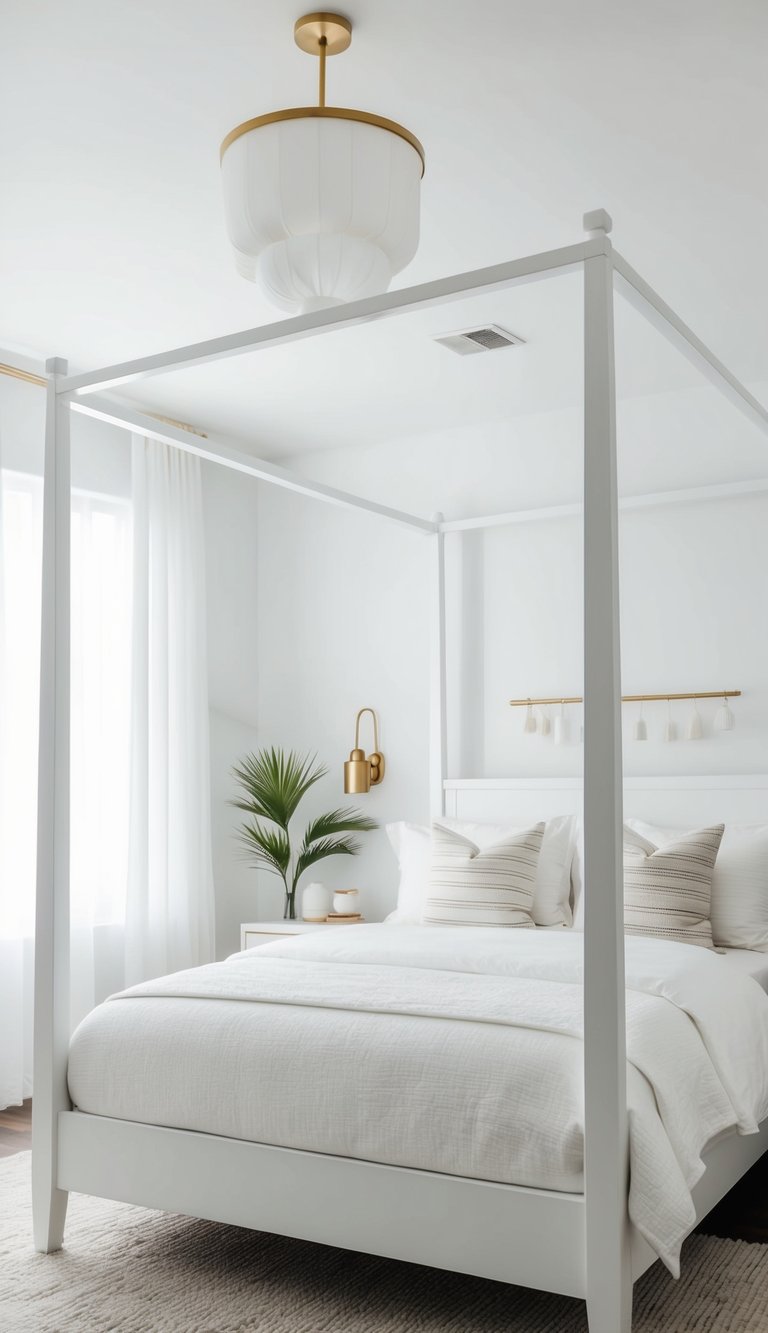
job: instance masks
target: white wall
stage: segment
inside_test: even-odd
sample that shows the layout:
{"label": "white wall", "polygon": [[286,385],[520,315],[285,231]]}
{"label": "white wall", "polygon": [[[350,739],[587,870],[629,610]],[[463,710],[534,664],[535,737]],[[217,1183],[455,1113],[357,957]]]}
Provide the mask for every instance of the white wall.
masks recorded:
{"label": "white wall", "polygon": [[[765,563],[768,552],[768,495],[760,494],[740,499],[623,513],[620,526],[623,692],[656,693],[739,687],[746,697],[733,703],[738,725],[734,733],[713,735],[712,724],[717,702],[700,704],[706,734],[700,742],[663,743],[667,704],[645,705],[649,741],[634,742],[632,733],[639,706],[625,705],[625,772],[631,775],[764,772],[768,763],[768,629]],[[579,744],[561,747],[522,732],[524,710],[508,709],[507,698],[582,693],[580,520],[571,519],[487,531],[484,535],[479,600],[484,610],[482,673],[484,708],[478,722],[484,741],[475,772],[491,776],[580,774],[582,754]],[[692,705],[674,705],[671,713],[684,737]],[[582,710],[567,709],[577,739]]]}
{"label": "white wall", "polygon": [[[72,483],[74,487],[116,496],[130,495],[130,436],[119,428],[73,413],[71,421],[71,461]],[[42,476],[44,458],[45,392],[41,387],[0,374],[0,460],[4,468]]]}
{"label": "white wall", "polygon": [[[381,724],[380,742],[388,772],[382,786],[357,799],[358,806],[381,823],[404,816],[423,820],[428,815],[428,680],[423,666],[428,653],[427,544],[425,537],[375,518],[341,510],[270,487],[261,487],[259,533],[259,741],[315,753],[330,771],[307,799],[298,824],[309,815],[353,801],[343,796],[343,764],[353,746],[355,713],[365,705],[377,709]],[[391,907],[392,864],[383,831],[363,837],[364,853],[357,859],[337,858],[319,864],[313,877],[335,887],[360,887],[365,917],[378,920]],[[264,876],[260,885],[260,909],[270,919],[280,914],[280,883]],[[371,750],[370,718],[363,718],[362,745]]]}
{"label": "white wall", "polygon": [[[423,820],[428,814],[428,589],[425,539],[386,524],[263,487],[259,529],[259,705],[265,739],[316,751],[334,767],[317,798],[332,804],[341,799],[341,763],[350,746],[354,711],[365,703],[379,710],[388,770],[383,786],[358,802],[375,818]],[[765,616],[768,496],[624,513],[621,524],[623,668],[625,693],[741,688],[735,732],[714,736],[711,723],[716,705],[700,705],[706,731],[703,741],[665,744],[660,739],[667,706],[647,706],[648,742],[631,740],[637,709],[626,707],[625,769],[628,774],[759,772],[768,767],[768,620]],[[572,710],[574,744],[562,747],[522,734],[523,712],[507,707],[509,697],[582,692],[580,520],[563,519],[494,529],[448,539],[449,625],[450,770],[453,776],[537,776],[580,773],[579,710]],[[572,497],[580,466],[574,417],[531,418],[478,443],[459,433],[367,449],[315,453],[292,460],[299,472],[422,513],[490,512],[546,502],[546,478],[554,461],[564,464],[548,482],[552,502]],[[360,885],[368,917],[378,918],[392,907],[397,874],[383,835],[376,834],[356,863],[328,862],[317,874],[329,883]],[[698,435],[685,459],[677,450],[669,468],[671,488],[695,482]],[[728,449],[720,449],[718,474],[709,465],[718,458],[709,441],[703,483],[727,476]],[[624,465],[637,491],[643,480],[643,456],[636,436],[631,469]],[[649,438],[654,490],[663,487],[663,454]],[[680,704],[673,713],[684,736],[690,708]],[[275,913],[279,897],[262,890],[266,914]],[[650,404],[641,402],[637,419],[651,420]],[[743,475],[742,459],[733,459],[734,471]]]}

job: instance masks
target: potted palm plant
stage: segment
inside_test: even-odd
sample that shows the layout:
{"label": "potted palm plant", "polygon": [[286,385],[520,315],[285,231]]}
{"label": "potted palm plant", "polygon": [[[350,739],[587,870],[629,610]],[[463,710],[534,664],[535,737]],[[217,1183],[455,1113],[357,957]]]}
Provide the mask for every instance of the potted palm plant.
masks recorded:
{"label": "potted palm plant", "polygon": [[337,855],[357,855],[361,844],[351,835],[376,829],[377,823],[353,808],[338,808],[310,820],[305,829],[300,845],[295,846],[289,827],[304,796],[328,771],[312,756],[305,756],[273,747],[250,754],[232,768],[242,793],[232,804],[250,817],[239,828],[238,836],[253,864],[281,877],[285,893],[284,919],[295,920],[296,891],[304,871],[320,860]]}

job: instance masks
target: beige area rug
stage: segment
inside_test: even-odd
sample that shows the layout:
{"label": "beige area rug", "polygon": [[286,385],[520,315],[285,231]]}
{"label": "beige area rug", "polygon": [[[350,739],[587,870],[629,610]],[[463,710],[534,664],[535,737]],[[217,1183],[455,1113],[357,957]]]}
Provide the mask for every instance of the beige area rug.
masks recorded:
{"label": "beige area rug", "polygon": [[[24,1153],[0,1162],[0,1329],[5,1333],[349,1333],[587,1333],[583,1303],[417,1266],[80,1196],[71,1196],[64,1250],[50,1256],[34,1254],[31,1243],[30,1154]],[[768,1329],[768,1247],[695,1235],[685,1244],[683,1278],[676,1284],[658,1262],[635,1288],[635,1333],[765,1333]]]}

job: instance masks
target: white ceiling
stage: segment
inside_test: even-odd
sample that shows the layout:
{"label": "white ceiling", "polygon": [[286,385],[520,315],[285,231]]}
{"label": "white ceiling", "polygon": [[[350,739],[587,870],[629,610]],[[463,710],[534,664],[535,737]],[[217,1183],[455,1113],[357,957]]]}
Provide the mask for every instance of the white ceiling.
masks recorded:
{"label": "white ceiling", "polygon": [[[614,242],[739,376],[753,385],[768,380],[768,176],[763,168],[768,127],[765,81],[768,9],[762,0],[542,0],[488,0],[472,6],[452,0],[353,0],[339,7],[354,20],[353,49],[329,65],[329,100],[382,113],[407,124],[427,147],[421,245],[415,260],[395,281],[400,286],[577,240],[583,210],[604,205],[615,216]],[[0,345],[33,354],[66,356],[76,371],[270,321],[276,316],[256,288],[235,274],[224,230],[218,176],[218,144],[230,127],[253,114],[314,99],[315,69],[292,42],[292,25],[302,5],[281,0],[132,0],[131,5],[100,0],[35,0],[6,12],[0,61],[0,107],[6,131],[0,138]],[[427,335],[464,326],[460,310],[445,308],[408,318],[411,342],[404,344],[402,320],[273,352],[259,373],[253,356],[139,385],[133,396],[210,430],[228,433],[267,455],[390,435],[431,399],[431,428],[476,399],[462,386],[500,375],[508,402],[510,366],[517,411],[540,411],[573,394],[575,306],[566,281],[555,305],[550,282],[474,306],[467,321],[497,319],[530,339],[530,347],[460,361],[430,344]],[[485,412],[496,416],[500,397],[490,392]],[[333,409],[347,387],[345,420]],[[370,411],[376,390],[387,413]]]}

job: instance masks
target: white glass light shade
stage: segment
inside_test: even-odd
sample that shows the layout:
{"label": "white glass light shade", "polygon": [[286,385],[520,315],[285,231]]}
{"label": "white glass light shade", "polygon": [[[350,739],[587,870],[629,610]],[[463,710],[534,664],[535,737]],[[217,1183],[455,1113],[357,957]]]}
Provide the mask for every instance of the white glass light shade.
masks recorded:
{"label": "white glass light shade", "polygon": [[715,714],[714,721],[714,729],[719,732],[732,731],[735,727],[735,716],[728,703],[727,698],[724,698],[722,703]]}
{"label": "white glass light shade", "polygon": [[554,725],[553,739],[556,746],[568,745],[570,742],[570,720],[566,715],[562,705],[559,715],[555,718]]}
{"label": "white glass light shade", "polygon": [[418,245],[422,157],[409,141],[396,133],[369,122],[319,115],[309,115],[257,125],[231,141],[222,156],[222,178],[228,234],[235,250],[237,270],[248,279],[260,282],[274,305],[292,313],[312,311],[386,291],[393,276],[413,258]]}

